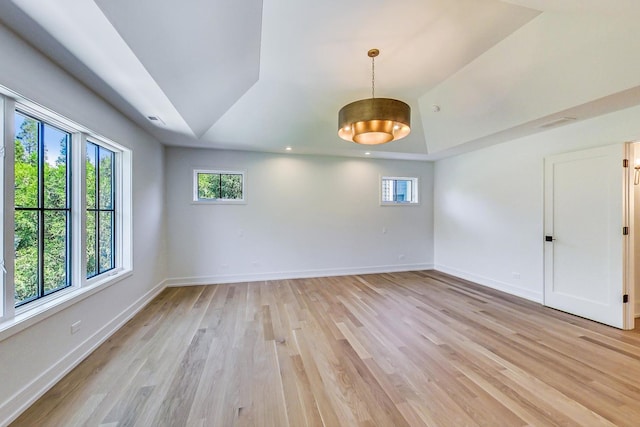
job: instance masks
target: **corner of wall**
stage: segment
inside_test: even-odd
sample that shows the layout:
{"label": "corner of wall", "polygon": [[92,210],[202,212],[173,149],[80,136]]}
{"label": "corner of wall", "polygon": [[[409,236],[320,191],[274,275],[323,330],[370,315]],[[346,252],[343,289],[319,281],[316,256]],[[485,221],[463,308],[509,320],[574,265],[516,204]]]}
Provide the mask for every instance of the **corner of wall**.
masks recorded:
{"label": "corner of wall", "polygon": [[509,294],[542,304],[543,302],[543,294],[539,292],[535,292],[529,289],[518,287],[511,284],[484,277],[446,266],[436,264],[434,268],[438,271],[457,277]]}

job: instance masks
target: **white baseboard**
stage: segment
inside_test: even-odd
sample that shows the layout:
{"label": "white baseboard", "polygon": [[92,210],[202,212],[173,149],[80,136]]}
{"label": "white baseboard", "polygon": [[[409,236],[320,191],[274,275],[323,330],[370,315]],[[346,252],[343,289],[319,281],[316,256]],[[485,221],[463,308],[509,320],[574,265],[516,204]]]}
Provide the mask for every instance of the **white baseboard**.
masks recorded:
{"label": "white baseboard", "polygon": [[181,277],[170,278],[166,280],[166,285],[170,287],[196,285],[222,284],[259,281],[295,279],[337,276],[397,272],[425,270],[430,270],[434,268],[433,264],[405,264],[401,265],[390,265],[366,267],[360,267],[333,269],[308,270],[281,272],[240,274],[207,276]]}
{"label": "white baseboard", "polygon": [[436,270],[491,288],[513,295],[520,297],[542,304],[543,302],[543,293],[530,290],[515,286],[511,284],[494,280],[457,269],[441,265],[434,265]]}
{"label": "white baseboard", "polygon": [[0,426],[6,426],[14,420],[46,392],[81,362],[159,294],[166,286],[166,281],[162,281],[133,303],[112,320],[44,372],[0,405]]}

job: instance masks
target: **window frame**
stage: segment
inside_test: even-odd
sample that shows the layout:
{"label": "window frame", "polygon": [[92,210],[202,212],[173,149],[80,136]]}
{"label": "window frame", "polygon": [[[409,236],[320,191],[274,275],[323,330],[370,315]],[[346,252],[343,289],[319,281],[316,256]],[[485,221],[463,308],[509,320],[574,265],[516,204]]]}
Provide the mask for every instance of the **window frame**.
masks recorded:
{"label": "window frame", "polygon": [[[15,211],[30,211],[36,213],[38,226],[37,230],[38,240],[38,259],[37,263],[38,275],[37,292],[34,298],[26,300],[15,306],[18,311],[21,307],[32,303],[73,286],[72,274],[74,261],[72,252],[73,224],[72,211],[74,195],[72,167],[74,149],[73,144],[73,131],[68,127],[40,115],[34,114],[16,105],[14,109],[14,117],[18,114],[38,122],[37,160],[38,176],[37,206],[17,208],[14,201],[13,214],[15,221]],[[68,134],[67,145],[65,208],[53,208],[45,206],[45,200],[46,183],[44,173],[44,166],[46,162],[44,153],[45,143],[43,132],[47,125]],[[65,255],[66,259],[65,266],[66,285],[55,289],[47,293],[44,273],[45,269],[44,252],[45,254],[46,212],[66,211],[66,218]],[[7,161],[15,161],[14,156]],[[16,136],[14,128],[14,141]]]}
{"label": "window frame", "polygon": [[[96,239],[94,248],[95,252],[96,264],[95,274],[89,275],[85,267],[86,278],[90,279],[108,272],[117,267],[117,256],[119,252],[117,244],[120,239],[118,237],[118,230],[116,218],[116,214],[119,209],[117,187],[116,189],[117,152],[104,145],[99,143],[92,138],[87,138],[85,145],[85,151],[89,144],[95,145],[96,149],[95,193],[95,198],[96,202],[95,207],[92,208],[85,204],[84,210],[85,214],[85,221],[88,221],[89,212],[92,212],[96,218],[95,223]],[[100,168],[100,156],[101,150],[105,150],[112,154],[111,173],[111,208],[104,208],[100,206]],[[101,216],[105,211],[111,213],[111,227],[112,231],[111,250],[112,255],[111,264],[107,269],[102,270],[100,263],[100,232],[101,226],[100,222]],[[85,255],[88,249],[88,240],[85,236]],[[86,187],[86,165],[85,167],[85,189]]]}
{"label": "window frame", "polygon": [[[228,169],[217,169],[197,168],[193,168],[192,177],[192,204],[210,205],[215,204],[221,205],[228,204],[247,204],[247,174],[246,170]],[[226,175],[241,175],[242,179],[242,199],[199,199],[198,174]]]}
{"label": "window frame", "polygon": [[[3,245],[0,263],[0,290],[0,341],[60,311],[65,309],[87,297],[132,275],[133,271],[132,237],[132,150],[98,134],[83,126],[31,101],[0,85],[0,134],[2,138],[0,148],[4,156],[0,171],[3,187],[0,194],[3,198],[2,209],[3,224],[0,230]],[[69,240],[71,248],[70,286],[16,307],[14,301],[14,236],[15,218],[13,185],[14,179],[14,145],[15,135],[14,116],[17,111],[71,133],[70,151],[73,155],[68,163],[71,185],[70,193],[71,227]],[[114,174],[115,208],[114,228],[115,267],[91,278],[86,278],[86,172],[85,165],[87,139],[114,152],[115,156]]]}
{"label": "window frame", "polygon": [[[415,176],[411,177],[403,176],[380,176],[379,183],[379,201],[381,206],[420,206],[420,199],[419,195],[420,187],[420,181],[419,177]],[[412,187],[413,187],[411,200],[407,201],[384,201],[384,181],[388,181],[386,180],[391,180],[397,183],[399,181],[408,181],[412,182]]]}

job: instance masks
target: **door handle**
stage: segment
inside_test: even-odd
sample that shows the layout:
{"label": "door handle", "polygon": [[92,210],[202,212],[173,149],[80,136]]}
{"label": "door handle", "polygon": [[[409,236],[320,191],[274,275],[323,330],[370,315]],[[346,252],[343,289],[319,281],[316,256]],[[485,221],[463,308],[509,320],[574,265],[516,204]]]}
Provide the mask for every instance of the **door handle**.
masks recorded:
{"label": "door handle", "polygon": [[545,241],[547,242],[551,242],[557,240],[551,236],[547,235],[546,237],[545,235]]}

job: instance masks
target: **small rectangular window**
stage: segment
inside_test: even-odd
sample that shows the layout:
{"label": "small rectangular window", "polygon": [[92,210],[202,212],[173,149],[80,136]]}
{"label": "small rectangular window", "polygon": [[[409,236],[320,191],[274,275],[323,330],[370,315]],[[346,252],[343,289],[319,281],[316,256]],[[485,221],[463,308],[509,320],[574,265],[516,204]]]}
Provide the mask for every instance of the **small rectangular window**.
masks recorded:
{"label": "small rectangular window", "polygon": [[414,177],[381,177],[381,205],[418,204],[418,178]]}
{"label": "small rectangular window", "polygon": [[194,170],[193,183],[194,190],[192,199],[196,202],[223,203],[244,203],[245,199],[245,173],[240,171]]}

